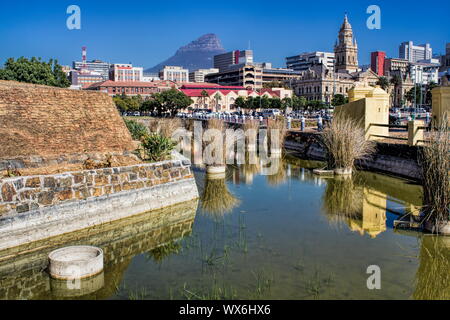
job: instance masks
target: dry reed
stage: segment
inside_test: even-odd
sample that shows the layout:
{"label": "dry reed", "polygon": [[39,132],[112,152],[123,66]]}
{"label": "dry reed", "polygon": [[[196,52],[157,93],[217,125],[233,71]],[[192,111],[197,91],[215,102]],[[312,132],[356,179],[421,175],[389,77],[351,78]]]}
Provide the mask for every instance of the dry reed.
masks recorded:
{"label": "dry reed", "polygon": [[424,196],[424,212],[427,214],[426,219],[429,219],[439,225],[440,222],[450,221],[449,211],[450,203],[450,159],[449,155],[450,149],[450,136],[448,128],[448,121],[444,120],[442,124],[434,131],[430,133],[429,137],[426,144],[423,148],[420,156],[422,167],[422,172]]}
{"label": "dry reed", "polygon": [[375,144],[371,141],[366,140],[364,130],[360,123],[350,118],[340,115],[338,115],[332,122],[331,126],[327,127],[321,135],[320,141],[327,153],[328,169],[349,169],[354,167],[355,160],[364,158],[375,152]]}

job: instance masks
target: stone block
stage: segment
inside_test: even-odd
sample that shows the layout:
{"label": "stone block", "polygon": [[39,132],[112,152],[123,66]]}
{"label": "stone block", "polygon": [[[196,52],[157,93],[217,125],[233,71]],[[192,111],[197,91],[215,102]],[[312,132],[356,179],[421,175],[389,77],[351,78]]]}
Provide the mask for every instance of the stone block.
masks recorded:
{"label": "stone block", "polygon": [[16,194],[16,192],[12,184],[10,183],[4,183],[1,190],[2,194],[2,198],[4,202],[9,202],[13,201],[14,197]]}
{"label": "stone block", "polygon": [[26,186],[28,188],[39,188],[41,186],[41,182],[39,177],[32,177],[27,179],[25,187]]}

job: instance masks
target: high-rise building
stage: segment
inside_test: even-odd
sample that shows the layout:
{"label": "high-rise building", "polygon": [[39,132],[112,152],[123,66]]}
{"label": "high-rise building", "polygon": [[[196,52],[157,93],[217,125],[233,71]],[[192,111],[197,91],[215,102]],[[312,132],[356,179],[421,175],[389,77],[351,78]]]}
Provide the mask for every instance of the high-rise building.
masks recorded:
{"label": "high-rise building", "polygon": [[110,68],[110,80],[114,81],[137,82],[143,81],[143,68],[141,67],[134,67],[130,64],[113,64]]}
{"label": "high-rise building", "polygon": [[94,72],[95,74],[100,73],[104,81],[109,79],[109,71],[110,65],[109,63],[98,60],[87,61],[87,48],[83,46],[82,51],[82,61],[74,61],[73,64],[73,69],[74,69],[85,74],[89,72]]}
{"label": "high-rise building", "polygon": [[352,27],[348,20],[347,14],[345,16],[344,21],[339,32],[338,39],[334,49],[336,61],[335,64],[335,68],[336,72],[345,72],[350,73],[359,71],[358,58],[358,48],[357,44],[356,39],[354,39]]}
{"label": "high-rise building", "polygon": [[379,76],[384,76],[385,66],[384,68],[385,63],[386,53],[382,51],[371,52],[371,67],[372,71],[376,73]]}
{"label": "high-rise building", "polygon": [[303,71],[307,70],[311,67],[322,64],[326,67],[331,70],[334,68],[335,58],[335,54],[330,52],[323,52],[315,51],[317,52],[304,53],[294,56],[286,58],[286,64],[288,69],[292,69],[295,71]]}
{"label": "high-rise building", "polygon": [[441,66],[439,71],[442,72],[447,72],[450,68],[450,43],[447,43],[446,46],[446,53],[440,57],[440,60]]}
{"label": "high-rise building", "polygon": [[189,82],[201,83],[205,82],[205,76],[211,74],[218,73],[219,71],[219,69],[215,68],[212,68],[208,69],[200,69],[189,73]]}
{"label": "high-rise building", "polygon": [[236,65],[240,65],[253,64],[254,60],[253,59],[253,50],[245,50],[243,51],[237,50],[226,53],[214,56],[214,68],[218,68],[220,72],[226,71],[230,66]]}
{"label": "high-rise building", "polygon": [[420,45],[414,45],[412,40],[408,42],[404,42],[400,44],[399,51],[399,56],[401,59],[405,59],[409,61],[410,62],[416,62],[420,60],[423,60],[432,59],[433,55],[432,52],[432,48],[431,48],[429,43]]}
{"label": "high-rise building", "polygon": [[188,82],[189,80],[189,70],[183,68],[179,66],[166,66],[160,71],[159,76],[160,80],[168,80],[178,82]]}

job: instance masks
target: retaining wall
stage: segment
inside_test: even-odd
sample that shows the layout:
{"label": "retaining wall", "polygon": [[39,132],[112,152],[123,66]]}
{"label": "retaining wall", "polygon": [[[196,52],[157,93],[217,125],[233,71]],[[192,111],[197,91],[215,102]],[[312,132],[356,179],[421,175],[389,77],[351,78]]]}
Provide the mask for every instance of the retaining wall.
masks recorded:
{"label": "retaining wall", "polygon": [[[419,161],[419,153],[420,147],[396,144],[391,144],[376,142],[377,152],[369,158],[356,161],[356,166],[361,169],[365,170],[378,172],[400,177],[420,181],[421,179],[421,169]],[[324,161],[326,160],[326,155],[325,151],[318,141],[318,134],[314,133],[296,132],[289,132],[285,142],[285,148],[289,150],[294,151],[301,156],[306,158]]]}
{"label": "retaining wall", "polygon": [[17,246],[26,243],[44,239],[124,218],[144,212],[162,208],[183,202],[198,198],[198,192],[190,166],[190,162],[185,158],[157,163],[74,172],[54,175],[19,177],[0,180],[0,250]]}

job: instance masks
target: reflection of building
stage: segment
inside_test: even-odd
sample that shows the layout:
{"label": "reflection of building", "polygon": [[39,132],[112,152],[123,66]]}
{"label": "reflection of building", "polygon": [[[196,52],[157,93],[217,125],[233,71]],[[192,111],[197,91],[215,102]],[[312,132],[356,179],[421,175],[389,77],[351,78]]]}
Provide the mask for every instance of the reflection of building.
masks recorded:
{"label": "reflection of building", "polygon": [[[48,263],[48,253],[58,247],[85,244],[85,243],[102,248],[104,252],[105,276],[105,286],[94,294],[84,297],[90,299],[104,299],[111,298],[117,292],[117,287],[121,284],[123,275],[132,259],[137,255],[151,251],[159,247],[180,239],[191,233],[199,201],[191,201],[176,206],[154,211],[92,228],[30,244],[14,249],[14,259],[0,259],[0,299],[14,300],[31,299],[49,299],[62,298],[56,294],[61,293],[61,287],[54,291],[50,283],[49,275],[44,271]],[[0,252],[0,258],[4,258],[13,252]]]}
{"label": "reflection of building", "polygon": [[386,230],[386,217],[387,195],[378,191],[373,190],[375,189],[364,188],[363,191],[364,198],[363,199],[362,212],[359,220],[354,218],[349,220],[349,225],[352,231],[358,231],[362,236],[366,232],[370,237],[374,238]]}

